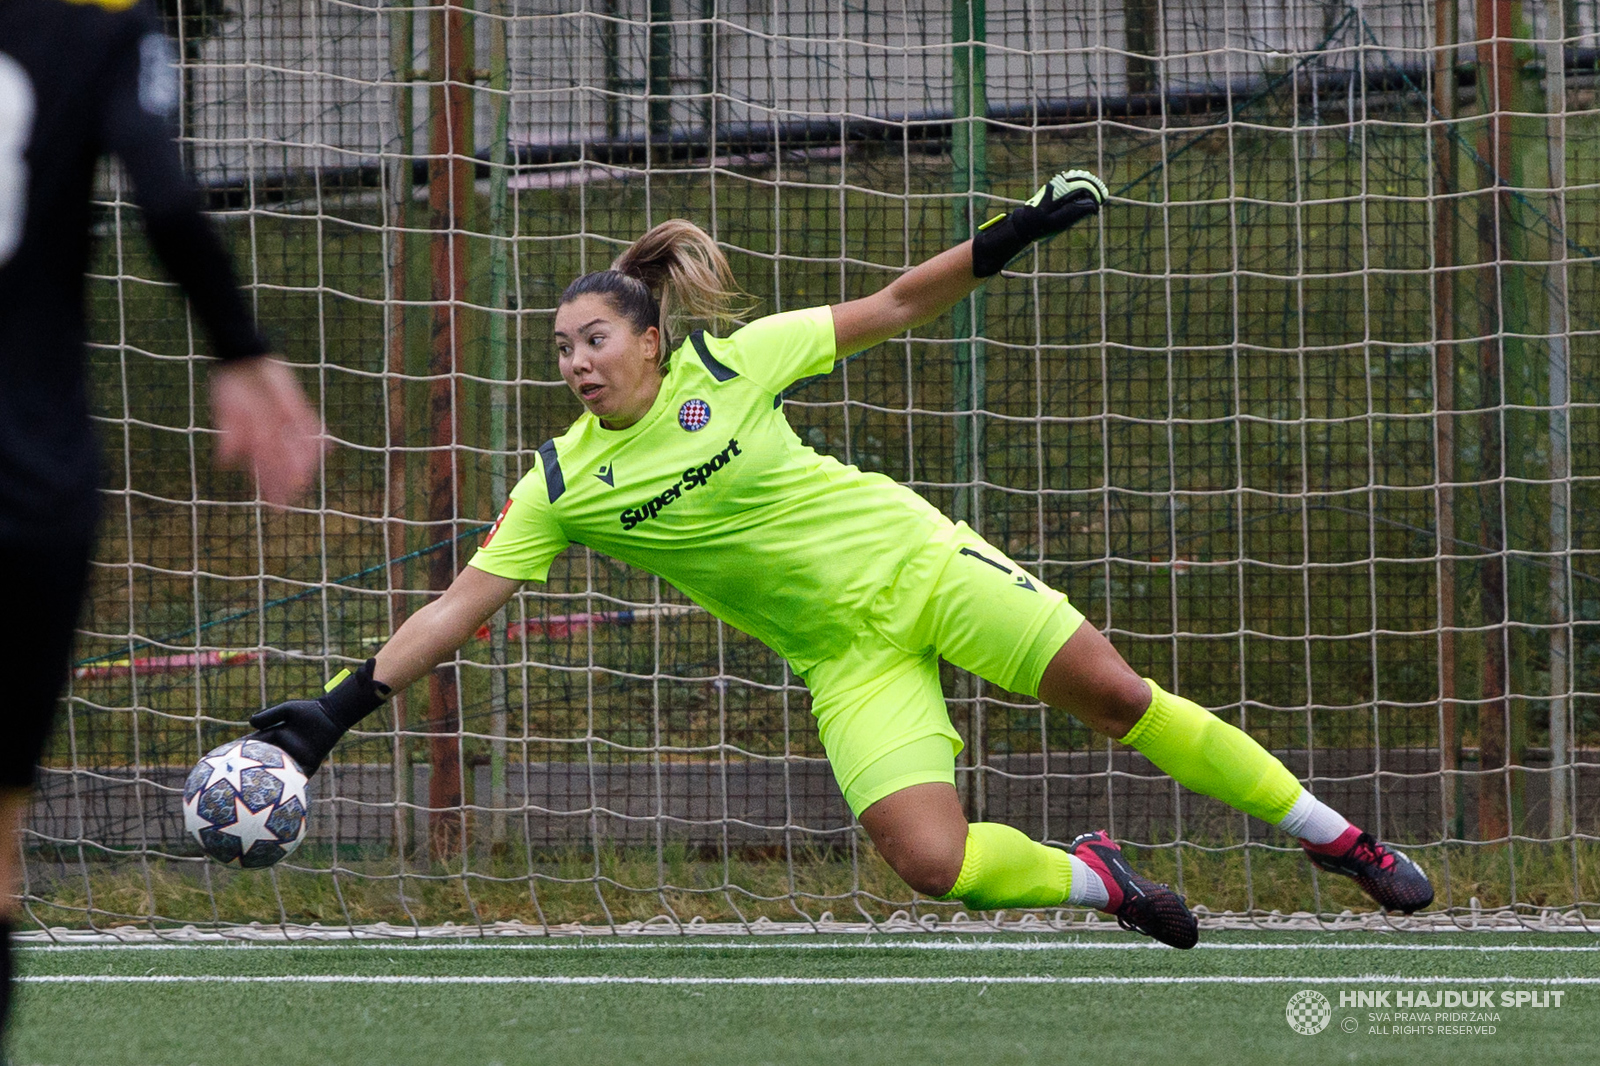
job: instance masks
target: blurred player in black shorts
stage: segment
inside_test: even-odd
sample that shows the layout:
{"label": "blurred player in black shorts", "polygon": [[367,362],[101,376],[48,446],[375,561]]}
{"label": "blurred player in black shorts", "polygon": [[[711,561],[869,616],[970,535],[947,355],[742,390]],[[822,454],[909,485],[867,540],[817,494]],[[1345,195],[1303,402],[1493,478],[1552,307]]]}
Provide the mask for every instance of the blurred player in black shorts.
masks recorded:
{"label": "blurred player in black shorts", "polygon": [[131,178],[152,248],[189,298],[220,362],[209,379],[221,461],[253,469],[266,502],[284,504],[307,487],[319,464],[321,426],[287,366],[271,358],[236,283],[228,256],[199,209],[199,197],[183,171],[175,132],[180,88],[171,49],[152,12],[130,0],[0,0],[0,602],[0,653],[5,657],[7,693],[0,715],[0,1028],[11,993],[10,933],[19,891],[18,834],[36,766],[68,668],[72,638],[85,588],[97,514],[98,444],[90,423],[86,377],[84,292],[94,171],[101,156],[113,152]]}

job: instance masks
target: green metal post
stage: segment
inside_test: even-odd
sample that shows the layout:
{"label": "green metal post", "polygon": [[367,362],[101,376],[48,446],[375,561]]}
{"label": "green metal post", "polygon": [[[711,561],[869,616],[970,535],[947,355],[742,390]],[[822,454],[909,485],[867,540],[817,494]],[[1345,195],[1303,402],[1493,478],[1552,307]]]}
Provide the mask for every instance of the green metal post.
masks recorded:
{"label": "green metal post", "polygon": [[1457,150],[1453,125],[1456,113],[1456,48],[1459,38],[1459,11],[1455,0],[1434,0],[1436,45],[1432,87],[1434,108],[1439,120],[1433,131],[1434,193],[1435,426],[1437,565],[1439,719],[1440,723],[1441,817],[1446,835],[1461,837],[1464,831],[1458,793],[1464,783],[1459,773],[1460,742],[1457,695],[1457,565],[1451,556],[1456,554],[1455,432],[1456,319],[1457,311],[1455,264],[1459,213],[1453,198],[1457,188]]}
{"label": "green metal post", "polygon": [[664,162],[670,158],[671,89],[672,54],[671,0],[650,0],[649,9],[647,109],[655,161]]}
{"label": "green metal post", "polygon": [[[1158,0],[1129,0],[1124,5],[1125,36],[1128,54],[1126,61],[1127,91],[1130,97],[1152,94],[1159,89],[1157,57],[1160,50],[1161,35],[1160,30],[1161,8]],[[1145,113],[1159,113],[1159,104],[1149,99]]]}
{"label": "green metal post", "polygon": [[1478,806],[1479,835],[1482,840],[1503,840],[1510,831],[1506,781],[1490,774],[1505,767],[1507,729],[1504,571],[1503,567],[1504,525],[1498,490],[1502,475],[1502,324],[1500,281],[1504,216],[1500,202],[1504,195],[1496,186],[1497,176],[1509,174],[1508,110],[1512,72],[1509,38],[1502,36],[1510,4],[1505,0],[1477,0],[1475,32],[1478,39],[1478,108],[1484,118],[1477,152],[1492,170],[1478,173],[1481,191],[1477,199],[1479,337],[1478,408],[1479,480],[1488,486],[1478,488],[1479,541],[1488,557],[1479,562],[1479,602],[1484,632],[1477,724],[1480,772]]}
{"label": "green metal post", "polygon": [[[986,149],[986,0],[952,0],[952,184],[954,193],[951,243],[966,241],[976,232],[978,201],[988,189]],[[978,483],[982,475],[983,436],[982,411],[985,400],[985,291],[981,288],[952,307],[952,406],[956,414],[952,478],[954,483],[953,515],[981,531],[981,498]],[[970,702],[965,757],[975,769],[983,764],[986,747],[984,712],[977,698],[981,688],[965,673],[958,678],[952,697]],[[963,779],[969,785],[962,799],[969,820],[985,819],[987,784],[981,771]]]}
{"label": "green metal post", "polygon": [[[494,131],[490,149],[490,190],[487,231],[489,238],[489,284],[486,375],[493,383],[490,387],[490,494],[497,507],[505,500],[508,491],[507,430],[508,416],[508,312],[509,238],[506,232],[509,171],[509,82],[505,0],[487,0],[490,19],[490,61],[488,86],[492,96]],[[508,700],[506,612],[503,608],[490,622],[490,809],[490,844],[492,851],[505,847]]]}
{"label": "green metal post", "polygon": [[1523,764],[1527,736],[1528,699],[1508,699],[1508,693],[1534,691],[1529,679],[1510,677],[1511,665],[1545,657],[1535,643],[1542,639],[1514,628],[1515,624],[1542,622],[1549,588],[1515,552],[1544,550],[1550,531],[1528,490],[1528,480],[1549,480],[1548,434],[1540,432],[1540,407],[1548,393],[1548,358],[1530,338],[1544,334],[1548,305],[1540,268],[1532,263],[1529,210],[1510,189],[1547,188],[1550,178],[1542,68],[1521,0],[1478,0],[1479,104],[1486,118],[1479,154],[1495,168],[1485,183],[1501,178],[1509,187],[1494,187],[1480,208],[1480,252],[1494,273],[1487,302],[1498,306],[1498,317],[1487,307],[1480,373],[1483,473],[1481,541],[1499,557],[1484,561],[1481,598],[1489,631],[1479,723],[1480,770],[1505,772],[1483,778],[1479,825],[1486,840],[1520,830],[1524,793],[1522,774],[1506,768]]}
{"label": "green metal post", "polygon": [[[1507,343],[1505,354],[1507,419],[1508,477],[1520,479],[1507,485],[1507,548],[1533,552],[1550,550],[1550,505],[1540,506],[1532,482],[1549,482],[1551,471],[1549,415],[1540,410],[1551,398],[1549,343],[1531,339],[1550,334],[1550,306],[1547,282],[1551,268],[1538,262],[1551,259],[1550,242],[1538,239],[1528,203],[1503,199],[1507,213],[1507,255],[1514,265],[1502,277]],[[1510,5],[1515,77],[1510,105],[1512,165],[1508,180],[1519,189],[1551,188],[1549,110],[1544,81],[1544,51],[1535,43],[1531,24],[1520,0]],[[1551,584],[1547,573],[1524,557],[1509,563],[1508,620],[1536,626],[1549,622]],[[1514,663],[1550,662],[1550,629],[1530,628],[1513,633]],[[1532,700],[1520,697],[1511,703],[1509,762],[1524,765]],[[1524,774],[1513,777],[1512,802],[1513,825],[1521,829],[1526,799]],[[1540,690],[1532,677],[1507,676],[1510,691],[1533,694]],[[1553,676],[1546,691],[1554,692]]]}
{"label": "green metal post", "polygon": [[702,22],[700,35],[702,92],[704,100],[702,107],[702,125],[707,135],[707,151],[713,158],[716,153],[716,129],[717,107],[715,95],[717,87],[716,67],[717,53],[717,0],[701,0],[701,14]]}
{"label": "green metal post", "polygon": [[[1571,621],[1568,591],[1570,556],[1569,532],[1570,480],[1568,406],[1570,398],[1566,259],[1568,250],[1560,236],[1566,229],[1566,207],[1563,194],[1567,180],[1566,162],[1567,142],[1564,40],[1548,40],[1544,46],[1545,85],[1550,126],[1546,141],[1551,195],[1550,213],[1553,223],[1546,250],[1551,266],[1548,287],[1548,401],[1551,410],[1549,431],[1551,492],[1549,549],[1555,560],[1549,571],[1550,597],[1550,703],[1548,717],[1550,760],[1549,801],[1549,837],[1554,840],[1568,835],[1571,786],[1570,680]],[[1568,36],[1577,36],[1574,0],[1556,0],[1550,25],[1568,27]]]}
{"label": "green metal post", "polygon": [[[986,141],[986,0],[953,0],[952,166],[953,190],[957,195],[952,212],[952,244],[966,241],[975,232],[978,201],[988,189]],[[982,411],[985,399],[985,352],[984,345],[986,293],[982,287],[952,308],[953,368],[952,390],[953,409],[961,415],[956,421],[954,465],[954,516],[978,529],[981,524],[980,495],[977,483],[982,473],[983,436]]]}
{"label": "green metal post", "polygon": [[[1503,282],[1508,313],[1507,332],[1524,336],[1508,343],[1506,355],[1507,440],[1513,451],[1507,462],[1507,476],[1518,480],[1507,485],[1508,548],[1538,553],[1564,550],[1566,538],[1565,459],[1566,348],[1564,335],[1565,309],[1561,199],[1558,191],[1542,207],[1555,226],[1539,226],[1530,206],[1519,199],[1509,205],[1509,256],[1516,265]],[[1528,626],[1514,646],[1514,663],[1548,663],[1543,700],[1518,699],[1512,707],[1510,759],[1522,764],[1533,705],[1542,701],[1551,730],[1550,808],[1552,836],[1557,836],[1555,821],[1566,816],[1560,749],[1565,744],[1566,682],[1566,593],[1561,566],[1542,567],[1525,557],[1513,560],[1507,617]],[[1511,102],[1511,184],[1519,189],[1560,190],[1565,182],[1565,126],[1553,113],[1564,109],[1564,54],[1559,42],[1540,46],[1520,3],[1512,4],[1513,61],[1516,75]],[[1514,824],[1520,825],[1525,790],[1519,774],[1513,790]],[[1532,694],[1540,691],[1533,677],[1511,678],[1513,691]],[[1559,4],[1551,14],[1551,28],[1564,25]]]}
{"label": "green metal post", "polygon": [[615,142],[621,138],[621,101],[622,87],[618,24],[618,0],[604,0],[602,9],[606,17],[601,24],[601,35],[606,93],[605,98],[607,140]]}

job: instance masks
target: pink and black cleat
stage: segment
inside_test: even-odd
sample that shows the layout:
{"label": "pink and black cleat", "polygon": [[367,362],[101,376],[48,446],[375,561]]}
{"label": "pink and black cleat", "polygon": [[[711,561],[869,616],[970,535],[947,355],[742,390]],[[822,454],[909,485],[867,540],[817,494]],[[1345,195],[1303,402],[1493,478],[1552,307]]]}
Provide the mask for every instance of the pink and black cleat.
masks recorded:
{"label": "pink and black cleat", "polygon": [[1418,864],[1407,856],[1378,841],[1370,834],[1351,826],[1336,841],[1323,845],[1313,845],[1302,839],[1300,843],[1312,863],[1320,869],[1349,877],[1384,909],[1409,914],[1429,906],[1435,895],[1428,877]]}
{"label": "pink and black cleat", "polygon": [[1119,847],[1104,830],[1080,835],[1069,844],[1068,851],[1089,866],[1105,883],[1110,899],[1104,911],[1115,916],[1121,928],[1150,936],[1164,944],[1181,949],[1192,948],[1198,941],[1198,924],[1183,898],[1167,885],[1152,882],[1133,871]]}

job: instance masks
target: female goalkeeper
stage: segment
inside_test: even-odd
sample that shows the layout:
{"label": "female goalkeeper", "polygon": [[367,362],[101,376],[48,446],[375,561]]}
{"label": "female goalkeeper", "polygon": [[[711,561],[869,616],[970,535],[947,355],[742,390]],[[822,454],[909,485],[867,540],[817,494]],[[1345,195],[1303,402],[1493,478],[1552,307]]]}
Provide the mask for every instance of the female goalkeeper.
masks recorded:
{"label": "female goalkeeper", "polygon": [[727,262],[710,237],[687,221],[669,221],[650,230],[605,270],[573,280],[558,305],[553,334],[561,374],[586,410],[565,434],[544,443],[482,547],[445,593],[406,621],[377,655],[314,701],[293,701],[258,713],[251,724],[313,772],[348,728],[446,659],[529,580],[545,580],[553,558],[574,541],[661,576],[719,618],[782,653],[809,687],[822,740],[846,800],[889,865],[916,891],[981,909],[1093,906],[1115,915],[1123,925],[1182,948],[1196,943],[1197,925],[1180,896],[1135,874],[1105,832],[1080,835],[1066,850],[1040,844],[1004,824],[966,822],[954,785],[954,759],[962,744],[950,723],[939,683],[940,657],[1012,691],[1030,694],[1135,748],[1183,784],[1299,836],[1315,865],[1351,876],[1384,907],[1409,912],[1431,903],[1432,889],[1421,870],[1311,796],[1285,767],[1244,732],[1136,674],[1069,600],[905,487],[813,451],[794,434],[777,399],[791,382],[830,371],[840,353],[857,352],[937,318],[1033,242],[1055,235],[1101,209],[1107,191],[1093,175],[1073,170],[1056,175],[1025,204],[987,223],[973,239],[923,262],[871,297],[764,317],[722,339],[695,332],[679,343],[672,328],[681,317],[718,319],[738,297]]}

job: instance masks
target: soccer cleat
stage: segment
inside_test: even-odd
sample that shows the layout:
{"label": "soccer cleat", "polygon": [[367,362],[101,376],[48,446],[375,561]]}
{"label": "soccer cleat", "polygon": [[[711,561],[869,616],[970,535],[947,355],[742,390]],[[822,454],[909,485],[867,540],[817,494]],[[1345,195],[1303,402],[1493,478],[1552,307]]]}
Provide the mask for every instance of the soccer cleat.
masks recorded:
{"label": "soccer cleat", "polygon": [[1371,835],[1352,826],[1336,840],[1326,845],[1314,845],[1302,839],[1300,843],[1312,863],[1322,870],[1350,877],[1364,892],[1385,909],[1409,914],[1430,905],[1435,895],[1427,875],[1414,860],[1378,841]]}
{"label": "soccer cleat", "polygon": [[1198,924],[1183,898],[1168,886],[1152,882],[1133,871],[1119,847],[1104,830],[1080,835],[1069,844],[1068,851],[1089,866],[1104,882],[1110,899],[1104,910],[1115,916],[1122,928],[1148,935],[1167,945],[1181,949],[1193,948],[1198,939]]}

